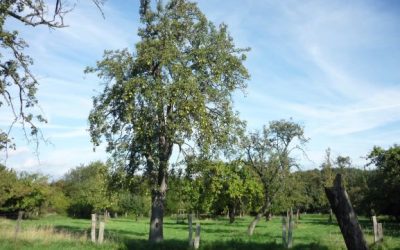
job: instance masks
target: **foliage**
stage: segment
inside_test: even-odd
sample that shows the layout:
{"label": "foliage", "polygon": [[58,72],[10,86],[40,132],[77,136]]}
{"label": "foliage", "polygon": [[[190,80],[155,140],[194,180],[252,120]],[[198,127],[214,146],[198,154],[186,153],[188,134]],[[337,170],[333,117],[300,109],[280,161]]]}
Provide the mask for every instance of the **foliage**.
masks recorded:
{"label": "foliage", "polygon": [[108,193],[108,166],[100,162],[92,162],[86,166],[82,165],[72,170],[64,176],[64,191],[66,196],[70,199],[71,203],[68,212],[71,216],[84,217],[89,217],[92,212],[100,212],[112,206],[110,197]]}
{"label": "foliage", "polygon": [[[9,130],[0,130],[0,151],[15,147],[10,134],[15,124],[20,123],[27,139],[32,140],[38,145],[41,134],[37,125],[47,121],[38,109],[38,101],[36,93],[38,88],[39,83],[30,69],[33,63],[33,59],[29,55],[25,54],[25,50],[28,46],[28,43],[20,37],[18,30],[10,30],[6,28],[6,22],[10,19],[31,27],[42,26],[46,26],[50,28],[59,28],[66,27],[64,24],[64,17],[72,8],[68,9],[64,0],[57,0],[55,5],[47,3],[45,0],[2,0],[0,3],[0,108],[4,108],[8,110],[11,115]],[[99,7],[103,4],[104,0],[92,0]],[[53,11],[48,11],[53,8]]]}
{"label": "foliage", "polygon": [[14,214],[20,210],[26,211],[28,215],[34,212],[37,213],[45,212],[47,208],[47,202],[52,196],[46,177],[39,174],[31,174],[24,172],[18,174],[11,170],[8,170],[5,166],[0,166],[0,210],[9,214]]}
{"label": "foliage", "polygon": [[284,189],[289,190],[287,185],[291,184],[287,181],[290,174],[291,169],[298,166],[295,159],[290,154],[295,150],[299,150],[303,153],[303,146],[308,140],[304,135],[304,129],[298,124],[290,120],[271,121],[268,126],[264,126],[262,131],[257,131],[249,134],[243,141],[243,147],[246,159],[249,165],[259,177],[264,189],[264,205],[261,212],[263,215],[268,210],[276,196]]}
{"label": "foliage", "polygon": [[220,161],[213,161],[202,159],[191,159],[188,164],[185,179],[181,180],[187,185],[183,197],[187,197],[190,211],[204,213],[211,213],[216,216],[229,212],[232,222],[235,216],[242,212],[245,213],[252,211],[259,205],[259,201],[262,196],[262,188],[254,174],[249,167],[238,161],[234,161],[227,163]]}
{"label": "foliage", "polygon": [[16,184],[17,180],[17,174],[12,170],[7,169],[6,167],[0,164],[0,208],[4,209],[4,205],[10,198],[14,196],[15,190],[14,185]]}
{"label": "foliage", "polygon": [[380,147],[374,147],[367,157],[371,161],[369,162],[377,167],[375,174],[368,182],[368,186],[370,189],[368,196],[371,206],[377,213],[395,216],[399,221],[400,217],[400,192],[399,194],[400,186],[400,146],[396,144],[386,150]]}

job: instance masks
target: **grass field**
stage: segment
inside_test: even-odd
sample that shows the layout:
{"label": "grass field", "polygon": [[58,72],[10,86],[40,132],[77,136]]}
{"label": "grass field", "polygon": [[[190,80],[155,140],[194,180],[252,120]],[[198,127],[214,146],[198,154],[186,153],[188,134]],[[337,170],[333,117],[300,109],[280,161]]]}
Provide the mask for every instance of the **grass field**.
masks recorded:
{"label": "grass field", "polygon": [[[147,243],[149,219],[145,218],[136,221],[132,219],[111,219],[106,223],[105,242],[102,246],[90,243],[90,220],[74,219],[61,216],[52,215],[40,219],[23,221],[21,231],[15,241],[15,221],[0,218],[0,249],[27,249],[31,250],[40,249],[188,249],[188,232],[186,224],[177,224],[175,220],[167,217],[164,223],[164,240],[162,244],[152,245]],[[268,222],[261,221],[257,227],[253,236],[247,236],[246,230],[251,218],[246,217],[237,219],[235,223],[229,224],[228,220],[223,218],[216,220],[201,220],[201,238],[200,249],[208,249],[212,250],[223,249],[283,249],[281,242],[281,219],[277,217]],[[327,222],[327,216],[321,215],[305,215],[296,226],[294,233],[294,244],[292,249],[317,249],[326,250],[346,249],[338,226]],[[394,249],[400,250],[400,224],[384,223],[385,238],[381,245],[372,247],[372,249]],[[368,219],[360,219],[368,243],[372,245],[372,226]]]}

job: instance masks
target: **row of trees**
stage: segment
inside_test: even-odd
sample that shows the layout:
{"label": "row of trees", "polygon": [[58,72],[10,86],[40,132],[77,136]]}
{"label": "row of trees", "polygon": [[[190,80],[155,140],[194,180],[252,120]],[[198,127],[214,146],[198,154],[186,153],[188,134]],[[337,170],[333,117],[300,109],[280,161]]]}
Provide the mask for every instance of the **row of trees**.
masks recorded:
{"label": "row of trees", "polygon": [[[65,213],[75,217],[89,217],[90,213],[108,211],[113,214],[126,214],[138,216],[148,216],[150,211],[151,197],[148,191],[149,184],[143,176],[128,178],[122,168],[112,168],[108,165],[100,162],[94,162],[89,164],[76,167],[59,180],[51,182],[45,177],[39,174],[17,173],[2,166],[0,168],[0,213],[15,215],[17,211],[23,210],[32,215],[50,212]],[[274,195],[269,210],[272,214],[279,214],[290,207],[306,212],[329,212],[329,204],[324,193],[324,187],[329,185],[336,173],[341,173],[345,179],[345,185],[356,212],[360,214],[370,215],[372,213],[390,215],[400,220],[399,200],[400,176],[400,146],[395,145],[387,150],[376,147],[369,153],[370,164],[378,166],[372,170],[355,168],[350,164],[344,168],[340,165],[341,156],[331,163],[329,149],[325,161],[319,169],[291,172],[287,174],[284,185]],[[256,171],[248,164],[242,161],[225,162],[192,157],[188,162],[186,169],[174,168],[169,171],[169,195],[166,201],[166,214],[175,214],[180,209],[210,216],[228,216],[233,223],[236,216],[247,214],[257,214],[265,206],[264,199],[265,190],[263,182]]]}

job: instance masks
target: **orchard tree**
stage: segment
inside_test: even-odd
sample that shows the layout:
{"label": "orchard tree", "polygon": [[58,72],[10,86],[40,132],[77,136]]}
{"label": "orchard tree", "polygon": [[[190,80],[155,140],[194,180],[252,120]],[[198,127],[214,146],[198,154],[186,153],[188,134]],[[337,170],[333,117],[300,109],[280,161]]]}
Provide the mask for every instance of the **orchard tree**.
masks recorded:
{"label": "orchard tree", "polygon": [[241,123],[232,108],[232,94],[235,90],[244,88],[249,75],[243,63],[247,49],[237,49],[224,24],[217,27],[207,20],[196,4],[183,0],[170,0],[165,6],[159,0],[154,10],[149,0],[141,0],[140,14],[142,26],[138,33],[141,40],[136,44],[135,52],[125,50],[105,52],[103,60],[99,61],[96,67],[88,68],[86,72],[97,72],[99,77],[103,79],[105,84],[103,92],[93,99],[93,108],[89,116],[91,138],[95,146],[100,146],[102,137],[107,142],[107,152],[112,152],[113,159],[121,159],[126,162],[126,169],[130,174],[142,167],[151,184],[152,205],[151,210],[149,241],[156,242],[163,240],[163,219],[165,206],[169,160],[175,145],[183,152],[209,153],[224,145],[230,140],[233,129]]}
{"label": "orchard tree", "polygon": [[393,216],[400,221],[400,145],[395,144],[386,150],[380,147],[375,146],[368,155],[369,165],[375,165],[377,169],[376,169],[373,177],[368,181],[369,187],[369,192],[368,197],[373,208],[379,213]]}
{"label": "orchard tree", "polygon": [[[28,47],[28,43],[20,37],[18,30],[11,30],[7,29],[5,24],[9,19],[33,28],[37,26],[46,26],[53,29],[66,27],[64,20],[65,15],[73,9],[68,7],[64,0],[58,0],[48,3],[44,0],[0,0],[0,109],[11,113],[10,127],[5,130],[0,129],[0,151],[16,147],[11,137],[11,131],[15,124],[20,123],[27,139],[34,141],[37,147],[40,137],[40,132],[38,124],[47,122],[43,115],[38,110],[38,101],[36,93],[38,88],[39,83],[30,69],[33,63],[33,59],[23,51]],[[92,0],[98,8],[103,4],[104,0]]]}
{"label": "orchard tree", "polygon": [[202,159],[192,159],[188,165],[186,175],[187,193],[185,197],[189,198],[192,206],[190,210],[207,213],[211,212],[215,215],[219,215],[227,211],[231,223],[235,222],[235,217],[240,211],[251,208],[262,192],[261,187],[250,169],[240,161],[232,161],[228,163],[220,161],[214,161]]}
{"label": "orchard tree", "polygon": [[103,211],[112,206],[112,201],[108,187],[109,167],[101,162],[97,161],[98,162],[93,162],[87,165],[82,165],[71,170],[64,176],[64,191],[66,195],[71,201],[68,211],[70,215],[75,216],[88,218],[91,213]]}
{"label": "orchard tree", "polygon": [[291,169],[297,166],[295,159],[291,155],[295,149],[304,153],[303,145],[309,140],[304,137],[304,129],[298,124],[290,120],[279,120],[270,122],[269,126],[265,126],[261,132],[257,131],[248,135],[243,141],[243,145],[248,164],[250,165],[257,174],[263,186],[264,192],[264,197],[263,205],[256,217],[251,223],[248,228],[248,234],[252,235],[256,225],[263,215],[266,215],[269,211],[274,198],[285,185]]}

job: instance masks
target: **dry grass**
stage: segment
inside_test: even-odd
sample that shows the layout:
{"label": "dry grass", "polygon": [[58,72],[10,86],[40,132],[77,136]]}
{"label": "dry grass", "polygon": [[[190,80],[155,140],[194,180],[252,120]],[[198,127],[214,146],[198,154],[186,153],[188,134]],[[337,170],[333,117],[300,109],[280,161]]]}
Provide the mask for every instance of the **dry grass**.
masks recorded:
{"label": "dry grass", "polygon": [[[88,241],[86,234],[78,234],[56,229],[52,226],[41,226],[39,227],[24,227],[18,232],[17,237],[18,240],[33,241],[40,239],[44,243],[48,243],[60,241],[65,241],[84,242]],[[16,226],[15,222],[5,219],[0,219],[0,234],[2,239],[11,240],[15,240],[16,232]]]}

